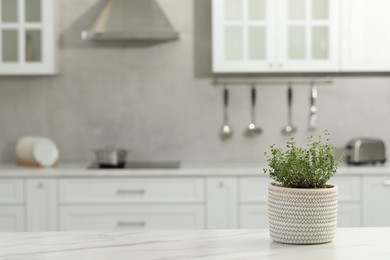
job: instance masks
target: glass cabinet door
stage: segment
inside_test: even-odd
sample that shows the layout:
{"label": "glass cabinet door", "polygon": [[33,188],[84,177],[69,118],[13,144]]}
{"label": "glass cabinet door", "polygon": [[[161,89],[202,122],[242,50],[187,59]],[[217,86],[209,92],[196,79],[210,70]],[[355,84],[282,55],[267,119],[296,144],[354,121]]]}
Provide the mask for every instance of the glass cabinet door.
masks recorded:
{"label": "glass cabinet door", "polygon": [[47,74],[51,74],[55,73],[54,53],[54,5],[55,0],[0,0],[1,15],[0,24],[1,36],[0,45],[0,75]]}
{"label": "glass cabinet door", "polygon": [[273,0],[213,0],[213,10],[213,70],[215,72],[249,72],[270,71],[274,71],[274,62],[275,52],[274,45],[272,44],[275,32],[274,18],[272,15],[274,8]]}
{"label": "glass cabinet door", "polygon": [[281,12],[282,12],[280,28],[280,37],[278,64],[278,70],[285,71],[336,71],[339,69],[338,58],[338,15],[337,0],[281,0]]}

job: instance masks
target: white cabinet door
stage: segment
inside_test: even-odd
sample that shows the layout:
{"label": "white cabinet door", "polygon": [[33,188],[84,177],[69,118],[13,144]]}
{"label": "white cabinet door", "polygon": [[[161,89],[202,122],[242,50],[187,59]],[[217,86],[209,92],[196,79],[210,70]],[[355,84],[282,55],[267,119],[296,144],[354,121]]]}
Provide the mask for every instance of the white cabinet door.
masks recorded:
{"label": "white cabinet door", "polygon": [[340,70],[339,39],[339,0],[213,0],[213,72],[220,72],[320,72],[334,72]]}
{"label": "white cabinet door", "polygon": [[239,227],[243,229],[269,228],[268,227],[268,211],[267,204],[265,203],[260,203],[256,204],[241,204],[240,207],[240,220]]}
{"label": "white cabinet door", "polygon": [[275,70],[275,57],[276,53],[275,44],[275,35],[276,31],[275,22],[275,7],[274,0],[213,0],[213,72],[217,73],[238,72],[270,72]]}
{"label": "white cabinet door", "polygon": [[361,205],[360,203],[356,203],[342,202],[338,201],[338,215],[337,226],[340,227],[359,227],[362,225],[361,220]]}
{"label": "white cabinet door", "polygon": [[390,20],[389,12],[390,8],[390,1],[386,0],[342,0],[342,29],[341,33],[342,37],[342,71],[390,71],[390,32],[389,28]]}
{"label": "white cabinet door", "polygon": [[24,183],[22,179],[5,179],[5,178],[0,180],[0,203],[3,204],[20,204],[24,203]]}
{"label": "white cabinet door", "polygon": [[56,43],[55,26],[55,10],[56,0],[2,0],[0,8],[1,12],[0,19],[0,75],[39,75],[52,74],[56,73],[56,58],[55,47]]}
{"label": "white cabinet door", "polygon": [[112,230],[140,230],[163,229],[202,229],[205,227],[204,214],[204,205],[159,205],[130,205],[112,206],[114,205],[100,206],[83,205],[73,206],[60,206],[60,231],[89,231]]}
{"label": "white cabinet door", "polygon": [[237,178],[207,178],[207,184],[206,209],[207,229],[218,229],[237,228],[238,224],[237,217],[238,213]]}
{"label": "white cabinet door", "polygon": [[363,177],[363,226],[383,226],[390,227],[390,177]]}
{"label": "white cabinet door", "polygon": [[338,227],[358,227],[362,225],[361,216],[362,215],[361,208],[361,202],[362,198],[361,193],[362,187],[361,180],[361,176],[337,176],[332,178],[328,183],[339,186],[338,187]]}
{"label": "white cabinet door", "polygon": [[57,179],[27,179],[26,184],[27,193],[26,202],[27,231],[57,231],[57,208],[58,198]]}
{"label": "white cabinet door", "polygon": [[279,0],[278,2],[278,39],[274,42],[278,44],[277,70],[280,72],[312,72],[319,71],[323,72],[330,71],[337,71],[340,69],[339,62],[339,0]]}
{"label": "white cabinet door", "polygon": [[24,211],[23,206],[7,206],[3,205],[1,206],[0,207],[0,232],[8,232],[25,231],[24,218]]}

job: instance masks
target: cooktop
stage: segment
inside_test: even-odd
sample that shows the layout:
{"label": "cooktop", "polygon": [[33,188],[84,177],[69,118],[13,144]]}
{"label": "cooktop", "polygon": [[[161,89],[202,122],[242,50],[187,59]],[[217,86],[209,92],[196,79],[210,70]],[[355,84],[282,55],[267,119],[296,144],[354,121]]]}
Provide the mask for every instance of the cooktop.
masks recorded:
{"label": "cooktop", "polygon": [[178,161],[136,161],[132,162],[127,162],[124,164],[114,166],[112,165],[99,165],[99,164],[95,162],[88,166],[88,169],[175,169],[180,168],[181,163]]}

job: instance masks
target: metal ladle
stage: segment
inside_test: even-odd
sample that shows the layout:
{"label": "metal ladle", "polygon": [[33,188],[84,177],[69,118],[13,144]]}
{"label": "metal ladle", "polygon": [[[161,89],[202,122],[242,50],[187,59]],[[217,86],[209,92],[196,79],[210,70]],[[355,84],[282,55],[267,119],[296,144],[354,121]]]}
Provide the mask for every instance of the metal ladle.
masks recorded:
{"label": "metal ladle", "polygon": [[296,131],[297,131],[297,129],[292,123],[292,99],[293,97],[291,83],[289,83],[288,86],[288,124],[282,129],[282,133],[285,135],[290,135]]}
{"label": "metal ladle", "polygon": [[229,125],[228,120],[228,115],[227,111],[229,99],[229,92],[225,85],[223,91],[223,110],[224,122],[219,134],[220,134],[221,139],[225,140],[230,138],[233,134],[233,131],[231,126]]}
{"label": "metal ladle", "polygon": [[251,90],[251,122],[248,126],[245,132],[245,135],[252,137],[262,133],[262,129],[260,127],[256,126],[255,120],[256,116],[255,117],[256,100],[257,98],[255,85],[253,83]]}

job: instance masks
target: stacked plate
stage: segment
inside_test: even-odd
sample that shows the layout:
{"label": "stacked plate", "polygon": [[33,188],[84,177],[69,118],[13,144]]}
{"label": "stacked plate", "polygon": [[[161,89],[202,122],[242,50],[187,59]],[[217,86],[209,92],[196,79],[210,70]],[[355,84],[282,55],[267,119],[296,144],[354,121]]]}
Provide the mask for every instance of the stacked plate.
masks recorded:
{"label": "stacked plate", "polygon": [[49,138],[41,137],[25,136],[19,140],[16,146],[16,154],[18,162],[21,165],[31,166],[46,167],[51,167],[55,165],[58,161],[59,157],[59,151],[55,143]]}

